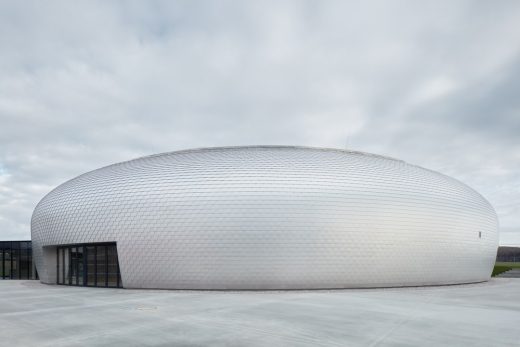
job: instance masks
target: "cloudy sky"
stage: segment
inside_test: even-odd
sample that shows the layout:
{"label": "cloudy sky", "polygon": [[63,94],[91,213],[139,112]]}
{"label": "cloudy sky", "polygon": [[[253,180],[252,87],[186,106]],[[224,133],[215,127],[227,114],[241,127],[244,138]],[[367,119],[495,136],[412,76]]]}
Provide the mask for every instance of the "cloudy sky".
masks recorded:
{"label": "cloudy sky", "polygon": [[30,239],[30,217],[37,202],[53,187],[77,175],[108,164],[150,154],[195,147],[258,144],[302,145],[346,148],[391,156],[450,175],[480,191],[496,207],[503,232],[520,231],[520,1],[390,1],[349,3],[345,1],[166,1],[160,2],[0,1],[0,239]]}

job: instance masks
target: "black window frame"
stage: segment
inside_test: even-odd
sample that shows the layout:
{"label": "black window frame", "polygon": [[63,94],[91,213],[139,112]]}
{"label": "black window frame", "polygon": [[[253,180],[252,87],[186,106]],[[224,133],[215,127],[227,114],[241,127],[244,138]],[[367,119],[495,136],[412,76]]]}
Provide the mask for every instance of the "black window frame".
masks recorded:
{"label": "black window frame", "polygon": [[[121,277],[117,247],[117,243],[113,242],[105,242],[101,243],[89,243],[62,245],[57,246],[56,251],[56,285],[64,285],[86,287],[121,288],[123,288]],[[117,266],[116,281],[116,286],[109,286],[108,258],[108,254],[110,247],[114,251]],[[94,285],[89,284],[88,277],[88,261],[89,247],[94,249],[94,268],[93,266]],[[104,257],[104,271],[98,272],[98,254]],[[81,282],[79,278],[80,271],[79,266],[79,249],[81,249],[82,263]],[[60,281],[59,271],[63,272],[63,281]],[[66,268],[68,268],[68,275],[67,281],[65,281]],[[65,262],[65,253],[68,253],[68,263]],[[100,254],[98,249],[102,247],[104,254]],[[103,282],[98,281],[98,276],[104,278]],[[75,273],[74,284],[72,273]],[[60,253],[63,255],[60,262]],[[73,252],[76,255],[73,260]]]}
{"label": "black window frame", "polygon": [[[33,272],[32,242],[27,240],[16,240],[14,241],[0,241],[0,280],[27,280],[38,279],[37,271]],[[7,254],[9,254],[9,259],[5,259]]]}

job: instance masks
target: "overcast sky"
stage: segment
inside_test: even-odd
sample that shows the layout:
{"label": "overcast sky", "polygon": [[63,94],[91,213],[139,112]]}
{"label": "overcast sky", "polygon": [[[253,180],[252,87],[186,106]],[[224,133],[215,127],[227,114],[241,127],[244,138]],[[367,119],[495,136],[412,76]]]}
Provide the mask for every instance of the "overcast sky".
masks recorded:
{"label": "overcast sky", "polygon": [[301,145],[346,148],[390,156],[453,176],[482,193],[495,206],[503,231],[520,231],[520,1],[390,1],[349,3],[345,1],[262,1],[160,2],[0,1],[0,239],[30,239],[30,217],[37,202],[55,186],[82,173],[108,164],[150,154],[196,147],[259,144]]}

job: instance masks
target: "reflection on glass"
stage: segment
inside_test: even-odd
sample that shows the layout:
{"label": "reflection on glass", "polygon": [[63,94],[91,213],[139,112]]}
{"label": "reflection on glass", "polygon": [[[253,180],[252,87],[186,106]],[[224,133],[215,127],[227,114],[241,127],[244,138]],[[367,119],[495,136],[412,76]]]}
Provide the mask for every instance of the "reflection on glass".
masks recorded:
{"label": "reflection on glass", "polygon": [[118,267],[117,252],[116,247],[112,246],[108,247],[107,248],[107,257],[108,263],[107,268],[108,272],[107,276],[108,284],[109,287],[115,287],[117,286],[118,276]]}
{"label": "reflection on glass", "polygon": [[78,285],[82,286],[84,281],[84,267],[83,248],[85,247],[77,247],[76,252],[76,285]]}
{"label": "reflection on glass", "polygon": [[71,284],[75,285],[79,284],[77,282],[77,256],[76,247],[72,247],[70,250],[70,264]]}
{"label": "reflection on glass", "polygon": [[71,278],[70,265],[69,267],[70,261],[69,248],[65,248],[64,251],[63,257],[63,261],[64,265],[63,264],[64,272],[64,284],[71,284]]}
{"label": "reflection on glass", "polygon": [[91,246],[87,246],[86,248],[87,274],[87,285],[90,286],[95,286],[96,284],[96,265],[95,261],[96,253],[96,248],[98,247]]}
{"label": "reflection on glass", "polygon": [[107,274],[106,267],[106,247],[104,246],[98,246],[97,249],[97,286],[106,286],[106,272]]}
{"label": "reflection on glass", "polygon": [[99,245],[93,244],[77,245],[58,247],[56,255],[57,257],[57,283],[81,286],[118,287],[122,286],[118,262],[117,252],[117,248],[115,244],[103,244]]}
{"label": "reflection on glass", "polygon": [[[60,271],[60,263],[63,258],[63,249],[58,248],[57,260],[58,264],[57,269],[57,283],[60,284],[64,284],[63,277],[64,279],[63,272],[64,271]],[[63,268],[63,264],[61,264],[61,268]]]}
{"label": "reflection on glass", "polygon": [[4,250],[4,278],[11,278],[11,250]]}
{"label": "reflection on glass", "polygon": [[0,279],[32,279],[32,256],[31,241],[0,241]]}
{"label": "reflection on glass", "polygon": [[19,257],[20,249],[12,249],[11,257],[10,262],[10,269],[11,279],[18,279],[19,271],[19,267],[18,269],[19,263]]}

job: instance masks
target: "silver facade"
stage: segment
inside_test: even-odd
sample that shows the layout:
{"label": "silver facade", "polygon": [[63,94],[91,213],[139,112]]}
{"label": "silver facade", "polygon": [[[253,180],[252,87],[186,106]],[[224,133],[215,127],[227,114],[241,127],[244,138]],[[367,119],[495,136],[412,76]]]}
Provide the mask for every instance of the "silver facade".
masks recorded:
{"label": "silver facade", "polygon": [[431,285],[484,281],[489,279],[498,248],[498,225],[496,213],[488,202],[474,190],[450,177],[391,158],[351,151],[297,147],[260,146],[199,149],[160,154],[116,164],[86,173],[59,186],[41,200],[32,216],[32,237],[36,266],[43,283],[56,283],[56,245],[116,241],[123,285],[128,288],[224,289],[301,289]]}

